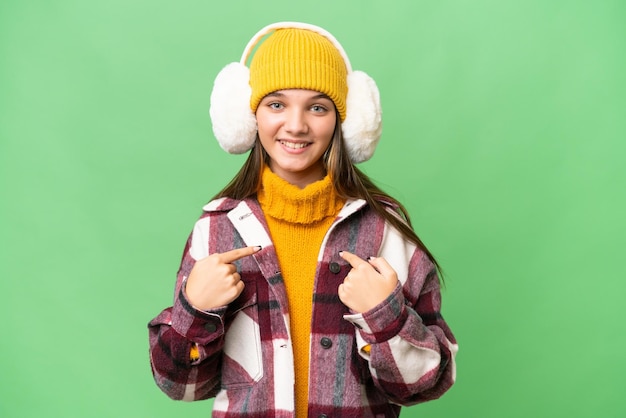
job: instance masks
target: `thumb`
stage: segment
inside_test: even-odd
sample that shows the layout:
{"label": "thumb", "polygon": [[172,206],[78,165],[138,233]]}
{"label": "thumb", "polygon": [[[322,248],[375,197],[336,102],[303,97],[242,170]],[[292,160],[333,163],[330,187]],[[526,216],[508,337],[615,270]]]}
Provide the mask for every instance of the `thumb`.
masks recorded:
{"label": "thumb", "polygon": [[369,257],[368,262],[386,279],[390,279],[397,280],[397,273],[385,259],[381,257]]}

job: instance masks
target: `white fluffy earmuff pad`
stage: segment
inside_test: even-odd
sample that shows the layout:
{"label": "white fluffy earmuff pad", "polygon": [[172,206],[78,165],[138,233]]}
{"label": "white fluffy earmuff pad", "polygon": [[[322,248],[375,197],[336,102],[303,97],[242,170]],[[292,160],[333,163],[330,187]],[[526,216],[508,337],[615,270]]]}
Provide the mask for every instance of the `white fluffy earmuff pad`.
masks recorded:
{"label": "white fluffy earmuff pad", "polygon": [[379,90],[374,80],[362,71],[354,71],[348,74],[348,93],[346,101],[346,117],[342,125],[342,130],[346,147],[352,162],[357,163],[363,162],[371,158],[382,133],[382,114]]}
{"label": "white fluffy earmuff pad", "polygon": [[216,77],[210,99],[210,116],[214,134],[220,145],[227,153],[238,154],[244,153],[253,147],[257,130],[256,119],[250,108],[251,88],[249,84],[249,69],[241,63],[233,62],[222,69]]}

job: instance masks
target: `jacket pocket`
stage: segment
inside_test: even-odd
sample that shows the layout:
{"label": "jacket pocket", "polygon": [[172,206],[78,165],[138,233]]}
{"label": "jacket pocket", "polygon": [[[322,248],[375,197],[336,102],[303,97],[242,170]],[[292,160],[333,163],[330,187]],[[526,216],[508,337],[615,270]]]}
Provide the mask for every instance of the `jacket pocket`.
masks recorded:
{"label": "jacket pocket", "polygon": [[227,313],[229,325],[224,337],[224,341],[221,382],[224,389],[232,389],[250,387],[261,379],[263,375],[262,351],[258,318],[258,309],[256,285],[255,281],[242,279],[245,285],[244,290],[237,300],[230,305]]}

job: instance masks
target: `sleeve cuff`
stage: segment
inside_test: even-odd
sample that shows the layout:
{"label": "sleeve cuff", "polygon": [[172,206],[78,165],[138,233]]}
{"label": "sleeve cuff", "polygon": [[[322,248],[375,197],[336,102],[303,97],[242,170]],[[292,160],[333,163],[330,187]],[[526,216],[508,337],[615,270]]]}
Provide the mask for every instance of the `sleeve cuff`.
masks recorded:
{"label": "sleeve cuff", "polygon": [[172,311],[172,328],[187,339],[197,344],[204,345],[224,335],[224,325],[223,316],[226,310],[226,306],[208,311],[201,311],[192,306],[186,298],[182,287],[175,301]]}
{"label": "sleeve cuff", "polygon": [[355,314],[345,315],[344,318],[355,325],[359,330],[360,335],[367,344],[372,344],[385,342],[398,334],[404,325],[408,316],[401,284],[399,282],[391,295],[384,301],[370,311],[360,314]]}

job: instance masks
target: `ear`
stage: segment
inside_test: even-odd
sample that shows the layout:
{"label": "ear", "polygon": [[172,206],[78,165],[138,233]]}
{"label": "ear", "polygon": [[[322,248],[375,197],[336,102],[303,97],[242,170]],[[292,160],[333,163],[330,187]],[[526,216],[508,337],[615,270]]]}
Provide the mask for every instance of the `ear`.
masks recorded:
{"label": "ear", "polygon": [[346,117],[342,125],[342,130],[347,150],[352,162],[357,163],[363,162],[371,158],[382,133],[382,114],[379,91],[374,80],[362,71],[354,71],[348,74],[348,92],[346,100]]}
{"label": "ear", "polygon": [[257,128],[255,116],[250,108],[251,89],[249,85],[249,69],[243,64],[234,62],[224,67],[216,77],[210,99],[210,115],[214,134],[220,145],[227,152],[233,154],[241,154],[251,149],[254,144]]}

